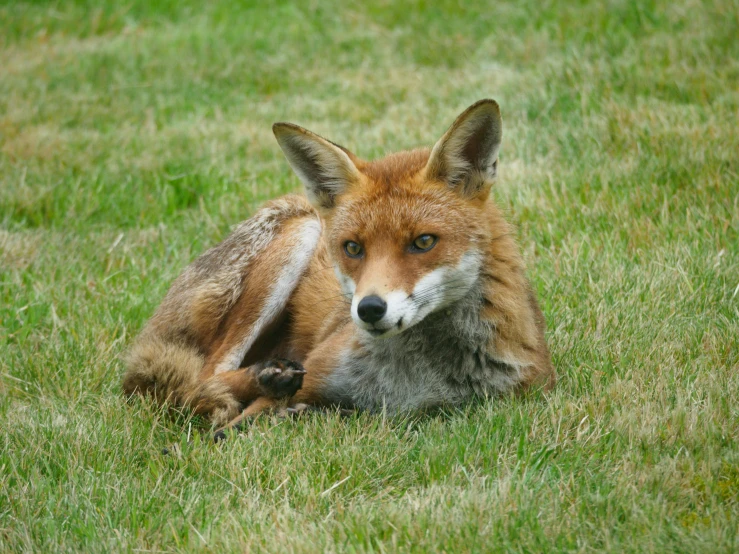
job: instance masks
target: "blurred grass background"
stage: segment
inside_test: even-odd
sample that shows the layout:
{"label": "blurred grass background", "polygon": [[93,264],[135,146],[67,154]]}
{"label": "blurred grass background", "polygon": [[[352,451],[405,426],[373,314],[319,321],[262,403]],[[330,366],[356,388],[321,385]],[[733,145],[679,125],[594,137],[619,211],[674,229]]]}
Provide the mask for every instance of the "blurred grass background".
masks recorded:
{"label": "blurred grass background", "polygon": [[[735,0],[660,2],[213,2],[131,1],[6,2],[0,5],[0,416],[0,551],[207,550],[368,551],[736,551],[739,547],[739,251],[739,3]],[[347,422],[330,417],[291,422],[261,422],[241,439],[220,448],[196,442],[183,458],[159,457],[160,447],[195,436],[190,419],[169,417],[142,403],[127,405],[120,396],[121,353],[184,266],[265,200],[299,188],[270,131],[273,121],[296,121],[370,159],[398,149],[433,144],[460,111],[483,96],[499,100],[505,121],[497,199],[514,221],[548,320],[550,345],[561,379],[553,395],[488,402],[437,418],[391,420],[364,415]]]}

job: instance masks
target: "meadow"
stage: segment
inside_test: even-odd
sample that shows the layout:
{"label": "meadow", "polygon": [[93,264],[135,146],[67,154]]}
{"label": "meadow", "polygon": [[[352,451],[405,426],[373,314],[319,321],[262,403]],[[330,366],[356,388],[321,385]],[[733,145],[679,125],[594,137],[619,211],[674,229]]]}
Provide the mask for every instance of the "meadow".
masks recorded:
{"label": "meadow", "polygon": [[[739,1],[551,2],[367,1],[241,2],[62,0],[0,3],[0,552],[212,551],[323,552],[739,552]],[[433,416],[310,416],[294,421],[262,419],[237,439],[213,446],[199,421],[138,401],[127,403],[121,394],[122,354],[183,267],[268,199],[300,188],[270,131],[273,121],[295,121],[370,159],[398,149],[432,145],[462,108],[485,96],[500,103],[505,130],[495,197],[517,227],[519,240],[548,322],[548,339],[560,380],[552,393],[483,401]],[[160,450],[173,442],[182,444],[182,456],[163,456]]]}

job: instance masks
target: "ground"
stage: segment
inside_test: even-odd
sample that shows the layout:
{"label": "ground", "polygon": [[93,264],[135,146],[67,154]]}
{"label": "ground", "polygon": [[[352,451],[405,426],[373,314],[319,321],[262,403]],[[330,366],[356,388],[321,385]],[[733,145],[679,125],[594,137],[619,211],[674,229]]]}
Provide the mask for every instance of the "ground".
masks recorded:
{"label": "ground", "polygon": [[[739,550],[739,8],[737,0],[654,2],[342,2],[75,1],[4,3],[0,6],[0,551],[213,551],[358,552],[431,551],[726,552]],[[553,394],[489,400],[434,416],[313,416],[297,421],[262,420],[238,439],[216,446],[200,439],[198,421],[121,398],[121,355],[183,267],[267,199],[299,188],[269,129],[276,120],[297,122],[367,157],[433,143],[463,108],[484,96],[498,100],[504,119],[504,137],[495,196],[518,227],[520,243],[548,322],[548,337],[560,380]],[[174,441],[183,445],[183,456],[162,456],[160,450]]]}

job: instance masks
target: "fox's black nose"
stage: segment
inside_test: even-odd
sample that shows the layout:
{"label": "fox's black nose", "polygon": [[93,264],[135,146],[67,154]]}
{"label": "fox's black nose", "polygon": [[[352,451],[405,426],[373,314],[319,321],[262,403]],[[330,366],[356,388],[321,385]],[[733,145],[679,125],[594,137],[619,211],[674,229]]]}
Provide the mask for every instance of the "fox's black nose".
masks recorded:
{"label": "fox's black nose", "polygon": [[359,318],[366,323],[374,324],[383,318],[387,310],[387,304],[383,299],[376,295],[371,295],[363,298],[358,304],[357,311]]}

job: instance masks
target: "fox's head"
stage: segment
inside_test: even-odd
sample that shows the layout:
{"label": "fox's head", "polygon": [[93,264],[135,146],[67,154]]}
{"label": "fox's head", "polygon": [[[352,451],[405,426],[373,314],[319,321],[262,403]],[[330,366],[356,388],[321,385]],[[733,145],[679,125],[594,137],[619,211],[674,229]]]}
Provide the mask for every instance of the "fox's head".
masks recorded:
{"label": "fox's head", "polygon": [[361,160],[345,149],[301,127],[287,123],[276,123],[272,128],[290,164],[305,185],[308,198],[321,213],[326,225],[325,236],[343,292],[352,298],[351,315],[357,326],[372,336],[385,337],[399,333],[423,320],[428,314],[448,306],[466,295],[479,278],[484,245],[486,206],[491,184],[496,173],[497,159],[502,133],[502,123],[498,104],[492,100],[481,100],[461,114],[433,148],[402,152],[371,162]]}

